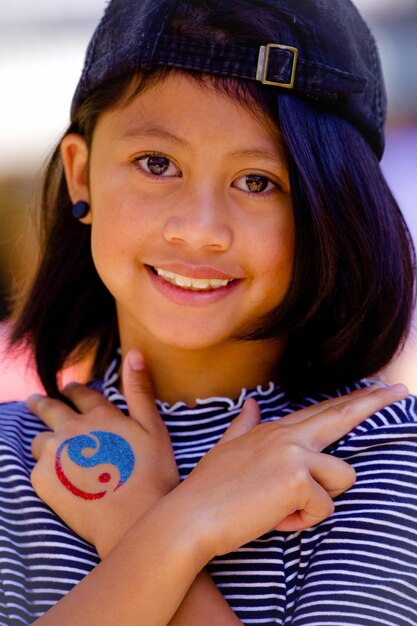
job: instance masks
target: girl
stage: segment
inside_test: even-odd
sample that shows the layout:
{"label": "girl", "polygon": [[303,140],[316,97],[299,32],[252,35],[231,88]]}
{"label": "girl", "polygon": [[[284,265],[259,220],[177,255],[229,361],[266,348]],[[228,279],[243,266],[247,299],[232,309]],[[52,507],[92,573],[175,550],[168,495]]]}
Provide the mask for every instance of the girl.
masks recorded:
{"label": "girl", "polygon": [[[206,0],[112,0],[93,38],[72,106],[71,124],[48,166],[43,195],[43,253],[34,282],[16,320],[14,341],[30,341],[47,394],[2,407],[1,568],[2,624],[190,625],[279,624],[330,626],[351,624],[401,626],[416,624],[417,403],[401,385],[388,388],[360,381],[390,361],[408,331],[413,295],[413,251],[402,217],[381,175],[378,162],[383,150],[384,90],[373,38],[349,0]],[[88,354],[94,357],[94,382],[87,387],[75,383],[60,390],[56,376],[64,364]]]}

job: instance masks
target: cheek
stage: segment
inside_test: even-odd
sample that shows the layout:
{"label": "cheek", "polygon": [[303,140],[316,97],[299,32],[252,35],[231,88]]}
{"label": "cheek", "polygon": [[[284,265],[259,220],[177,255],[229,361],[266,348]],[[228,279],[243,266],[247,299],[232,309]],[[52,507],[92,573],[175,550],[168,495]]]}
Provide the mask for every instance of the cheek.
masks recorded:
{"label": "cheek", "polygon": [[117,175],[117,171],[104,179],[92,189],[92,241],[93,255],[107,256],[113,258],[117,256],[123,258],[132,254],[132,249],[140,247],[144,234],[148,229],[147,222],[150,222],[150,217],[146,209],[146,204],[140,196],[131,189],[125,177]]}
{"label": "cheek", "polygon": [[274,307],[281,302],[287,292],[292,277],[293,261],[293,251],[292,246],[281,245],[279,249],[278,253],[273,254],[268,258],[268,262],[264,265],[264,270],[261,281],[264,297]]}
{"label": "cheek", "polygon": [[263,301],[262,311],[268,311],[273,309],[281,303],[285,296],[289,287],[292,275],[294,254],[294,229],[291,219],[284,223],[280,223],[279,228],[267,232],[261,240],[262,245],[258,247],[259,251],[258,264],[259,273],[258,275],[259,279],[258,283],[259,287],[258,296]]}
{"label": "cheek", "polygon": [[252,259],[252,262],[257,269],[258,275],[260,275],[271,284],[271,290],[275,290],[270,277],[277,276],[281,286],[285,282],[285,288],[287,287],[291,276],[294,256],[295,240],[294,226],[292,212],[288,206],[288,209],[279,214],[277,218],[264,223],[260,222],[255,226],[252,241],[252,246],[248,248],[248,253]]}
{"label": "cheek", "polygon": [[142,247],[143,229],[133,220],[128,218],[126,207],[119,206],[120,201],[115,197],[112,203],[112,197],[108,196],[105,203],[96,201],[93,210],[93,216],[91,228],[91,247],[93,260],[97,271],[106,286],[114,293],[114,288],[128,280],[137,262],[137,256]]}
{"label": "cheek", "polygon": [[97,269],[102,265],[116,265],[126,256],[128,247],[128,238],[129,232],[121,221],[116,219],[110,213],[106,214],[98,214],[93,217],[93,222],[91,228],[91,239],[92,253]]}

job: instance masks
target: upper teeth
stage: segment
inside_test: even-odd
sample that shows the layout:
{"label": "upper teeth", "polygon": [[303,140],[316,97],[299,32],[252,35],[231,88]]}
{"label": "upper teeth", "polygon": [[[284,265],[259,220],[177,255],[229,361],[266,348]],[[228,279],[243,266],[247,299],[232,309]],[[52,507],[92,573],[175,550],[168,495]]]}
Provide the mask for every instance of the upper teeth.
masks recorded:
{"label": "upper teeth", "polygon": [[193,290],[205,290],[214,289],[226,286],[233,279],[208,279],[187,277],[157,268],[155,268],[158,275],[162,277],[169,282],[174,285]]}

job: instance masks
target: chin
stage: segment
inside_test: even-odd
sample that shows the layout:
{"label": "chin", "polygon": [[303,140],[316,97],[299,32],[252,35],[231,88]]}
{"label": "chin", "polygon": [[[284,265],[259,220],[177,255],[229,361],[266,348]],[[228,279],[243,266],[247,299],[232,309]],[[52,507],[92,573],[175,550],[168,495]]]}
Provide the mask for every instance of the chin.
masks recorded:
{"label": "chin", "polygon": [[195,352],[200,350],[203,351],[217,346],[225,342],[218,340],[212,340],[208,337],[201,336],[197,337],[177,337],[179,336],[171,337],[159,337],[157,342],[175,350],[186,351],[191,351]]}
{"label": "chin", "polygon": [[233,333],[227,334],[224,332],[224,328],[220,329],[213,329],[207,328],[207,324],[201,325],[202,324],[192,325],[187,319],[187,323],[183,325],[178,325],[169,329],[165,326],[161,333],[161,327],[154,329],[149,334],[153,336],[157,342],[170,348],[185,351],[191,351],[206,350],[218,346],[223,345],[228,342]]}

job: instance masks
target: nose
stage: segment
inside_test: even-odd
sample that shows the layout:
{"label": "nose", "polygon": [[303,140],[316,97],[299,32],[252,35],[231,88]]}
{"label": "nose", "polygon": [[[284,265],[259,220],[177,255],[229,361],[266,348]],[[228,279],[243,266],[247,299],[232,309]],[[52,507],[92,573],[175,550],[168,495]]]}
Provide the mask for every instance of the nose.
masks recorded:
{"label": "nose", "polygon": [[185,244],[194,249],[211,249],[215,251],[226,251],[232,243],[232,231],[226,204],[226,199],[207,186],[200,185],[198,190],[189,193],[171,210],[165,225],[164,237],[168,242]]}

